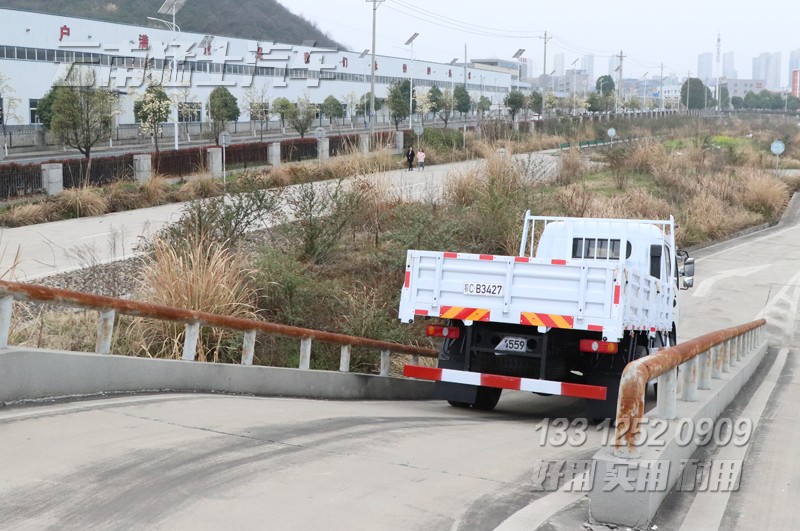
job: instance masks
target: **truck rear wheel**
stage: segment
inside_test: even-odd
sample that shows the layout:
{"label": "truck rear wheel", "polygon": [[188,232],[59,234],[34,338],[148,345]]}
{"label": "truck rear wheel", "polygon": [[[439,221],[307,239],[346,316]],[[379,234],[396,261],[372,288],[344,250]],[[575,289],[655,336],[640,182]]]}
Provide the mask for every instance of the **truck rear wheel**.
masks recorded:
{"label": "truck rear wheel", "polygon": [[496,406],[502,393],[502,389],[489,387],[479,387],[477,391],[476,401],[473,408],[484,411],[492,411]]}
{"label": "truck rear wheel", "polygon": [[451,400],[447,400],[448,403],[452,406],[458,408],[467,408],[471,407],[469,403]]}

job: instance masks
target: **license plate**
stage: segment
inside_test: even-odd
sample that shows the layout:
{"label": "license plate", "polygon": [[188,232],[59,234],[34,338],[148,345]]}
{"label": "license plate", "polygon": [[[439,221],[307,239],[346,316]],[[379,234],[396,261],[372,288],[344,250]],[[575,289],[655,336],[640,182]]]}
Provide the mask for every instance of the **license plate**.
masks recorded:
{"label": "license plate", "polygon": [[464,294],[469,295],[496,296],[503,296],[503,284],[499,283],[468,282],[464,282]]}
{"label": "license plate", "polygon": [[509,336],[505,336],[500,342],[497,346],[495,350],[499,350],[515,352],[526,352],[527,348],[527,340],[524,338]]}

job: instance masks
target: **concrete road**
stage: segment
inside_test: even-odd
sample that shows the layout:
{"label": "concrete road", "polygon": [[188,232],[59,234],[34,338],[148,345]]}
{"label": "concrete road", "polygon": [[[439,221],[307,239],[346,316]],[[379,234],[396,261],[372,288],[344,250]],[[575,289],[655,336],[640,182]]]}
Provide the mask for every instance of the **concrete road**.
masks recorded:
{"label": "concrete road", "polygon": [[453,408],[442,402],[321,402],[309,400],[202,395],[160,395],[124,397],[0,410],[0,501],[0,527],[7,529],[247,529],[492,529],[515,511],[546,495],[532,490],[533,469],[538,459],[560,459],[576,453],[588,458],[602,435],[590,428],[586,447],[540,445],[541,432],[535,426],[546,416],[577,417],[583,410],[579,400],[513,393],[503,397],[495,413],[487,414]]}
{"label": "concrete road", "polygon": [[[175,203],[157,207],[107,214],[103,216],[68,220],[16,228],[0,228],[0,275],[7,279],[32,280],[49,275],[66,272],[96,264],[133,257],[140,239],[153,234],[169,223],[178,220],[186,203]],[[447,179],[483,165],[483,160],[429,166],[423,171],[410,172],[399,170],[364,176],[363,179],[374,183],[389,195],[408,200],[434,200],[439,198]],[[557,159],[548,153],[515,155],[515,159],[527,166],[535,166],[536,174],[549,175],[556,169]],[[332,180],[315,184],[319,186],[331,186]]]}

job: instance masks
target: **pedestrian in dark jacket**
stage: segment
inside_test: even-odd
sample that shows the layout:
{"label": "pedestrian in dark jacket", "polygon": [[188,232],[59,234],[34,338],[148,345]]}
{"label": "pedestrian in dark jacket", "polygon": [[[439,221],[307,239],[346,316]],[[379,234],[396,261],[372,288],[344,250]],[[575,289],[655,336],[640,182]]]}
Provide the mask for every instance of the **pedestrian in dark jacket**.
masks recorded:
{"label": "pedestrian in dark jacket", "polygon": [[413,171],[413,165],[415,158],[415,153],[413,149],[414,148],[410,146],[406,154],[406,157],[408,165],[408,171]]}

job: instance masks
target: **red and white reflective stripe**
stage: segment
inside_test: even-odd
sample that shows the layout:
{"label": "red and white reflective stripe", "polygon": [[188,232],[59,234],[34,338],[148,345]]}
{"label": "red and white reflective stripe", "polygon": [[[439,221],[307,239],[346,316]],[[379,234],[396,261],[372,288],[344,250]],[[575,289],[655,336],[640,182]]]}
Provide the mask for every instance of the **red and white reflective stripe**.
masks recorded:
{"label": "red and white reflective stripe", "polygon": [[438,368],[404,365],[404,376],[428,380],[507,389],[599,400],[606,400],[607,387],[577,384],[554,381],[514,377]]}

